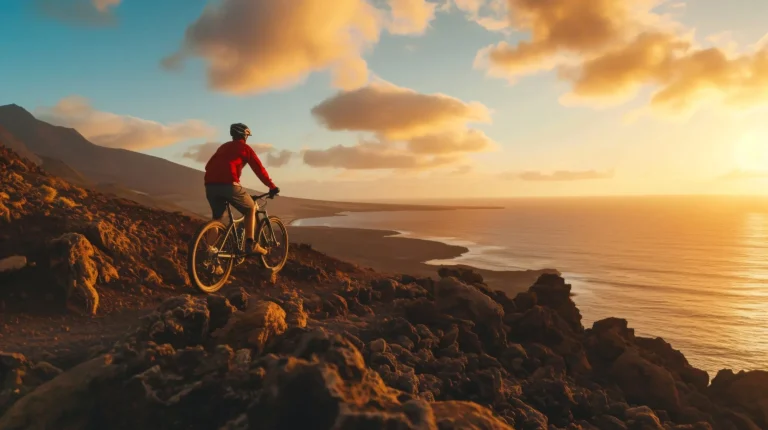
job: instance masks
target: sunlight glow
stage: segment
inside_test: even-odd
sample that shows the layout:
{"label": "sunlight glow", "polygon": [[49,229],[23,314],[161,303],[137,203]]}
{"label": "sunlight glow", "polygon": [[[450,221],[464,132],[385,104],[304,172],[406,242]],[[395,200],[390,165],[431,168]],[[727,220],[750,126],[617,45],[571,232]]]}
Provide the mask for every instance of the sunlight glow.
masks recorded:
{"label": "sunlight glow", "polygon": [[768,170],[768,131],[764,130],[755,130],[744,133],[734,149],[734,160],[737,168],[746,171],[764,172]]}

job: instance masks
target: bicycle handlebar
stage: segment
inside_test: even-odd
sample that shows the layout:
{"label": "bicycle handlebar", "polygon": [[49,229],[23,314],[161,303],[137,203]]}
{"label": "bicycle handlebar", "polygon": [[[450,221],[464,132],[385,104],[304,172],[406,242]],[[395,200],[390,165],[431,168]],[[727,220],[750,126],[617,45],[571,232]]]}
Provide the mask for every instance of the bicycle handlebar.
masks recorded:
{"label": "bicycle handlebar", "polygon": [[252,198],[252,199],[256,200],[261,199],[266,197],[267,198],[274,199],[275,195],[270,196],[270,193],[269,192],[259,195],[255,195],[251,196]]}

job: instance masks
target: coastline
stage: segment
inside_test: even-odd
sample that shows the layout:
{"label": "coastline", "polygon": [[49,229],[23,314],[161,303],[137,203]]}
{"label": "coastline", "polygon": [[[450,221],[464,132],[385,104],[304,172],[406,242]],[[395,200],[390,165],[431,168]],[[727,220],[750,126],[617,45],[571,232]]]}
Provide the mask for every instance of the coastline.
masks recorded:
{"label": "coastline", "polygon": [[453,264],[450,261],[470,252],[468,247],[447,244],[440,241],[403,236],[399,231],[353,228],[317,226],[302,226],[291,223],[288,227],[289,239],[294,243],[307,243],[317,250],[331,256],[365,267],[393,275],[404,274],[437,278],[437,270],[441,267],[458,267],[469,268],[481,274],[488,285],[492,288],[513,295],[528,289],[542,273],[560,273],[555,269],[538,269],[514,271],[510,270],[502,271],[483,269],[459,263]]}

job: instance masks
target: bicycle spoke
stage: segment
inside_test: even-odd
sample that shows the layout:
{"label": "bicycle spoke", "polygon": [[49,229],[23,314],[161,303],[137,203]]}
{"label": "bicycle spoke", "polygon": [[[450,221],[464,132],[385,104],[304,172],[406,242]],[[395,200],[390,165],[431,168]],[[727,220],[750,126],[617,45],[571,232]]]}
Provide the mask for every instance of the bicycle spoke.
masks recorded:
{"label": "bicycle spoke", "polygon": [[195,259],[192,263],[199,282],[201,283],[203,288],[208,288],[220,282],[222,277],[226,275],[228,270],[226,266],[229,262],[218,257],[218,254],[226,248],[219,243],[223,235],[220,227],[215,226],[208,230],[203,231],[195,248]]}
{"label": "bicycle spoke", "polygon": [[269,251],[263,259],[268,266],[273,268],[276,267],[281,266],[287,252],[287,248],[284,246],[287,242],[282,229],[278,223],[270,219],[271,229],[266,225],[260,229],[258,241],[261,245]]}

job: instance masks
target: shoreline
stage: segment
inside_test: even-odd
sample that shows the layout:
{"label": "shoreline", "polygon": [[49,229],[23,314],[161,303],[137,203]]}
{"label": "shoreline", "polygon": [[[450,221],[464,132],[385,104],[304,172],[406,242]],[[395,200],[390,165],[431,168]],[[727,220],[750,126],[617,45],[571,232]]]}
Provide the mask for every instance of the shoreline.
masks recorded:
{"label": "shoreline", "polygon": [[513,295],[526,290],[544,273],[561,274],[558,270],[549,268],[520,270],[488,270],[465,264],[449,262],[472,251],[468,247],[449,244],[435,240],[409,237],[396,230],[388,230],[319,226],[295,226],[293,222],[288,225],[290,242],[310,244],[313,248],[330,256],[381,272],[394,275],[405,274],[416,276],[436,277],[437,270],[442,267],[457,267],[471,269],[481,274],[488,285],[492,288]]}

